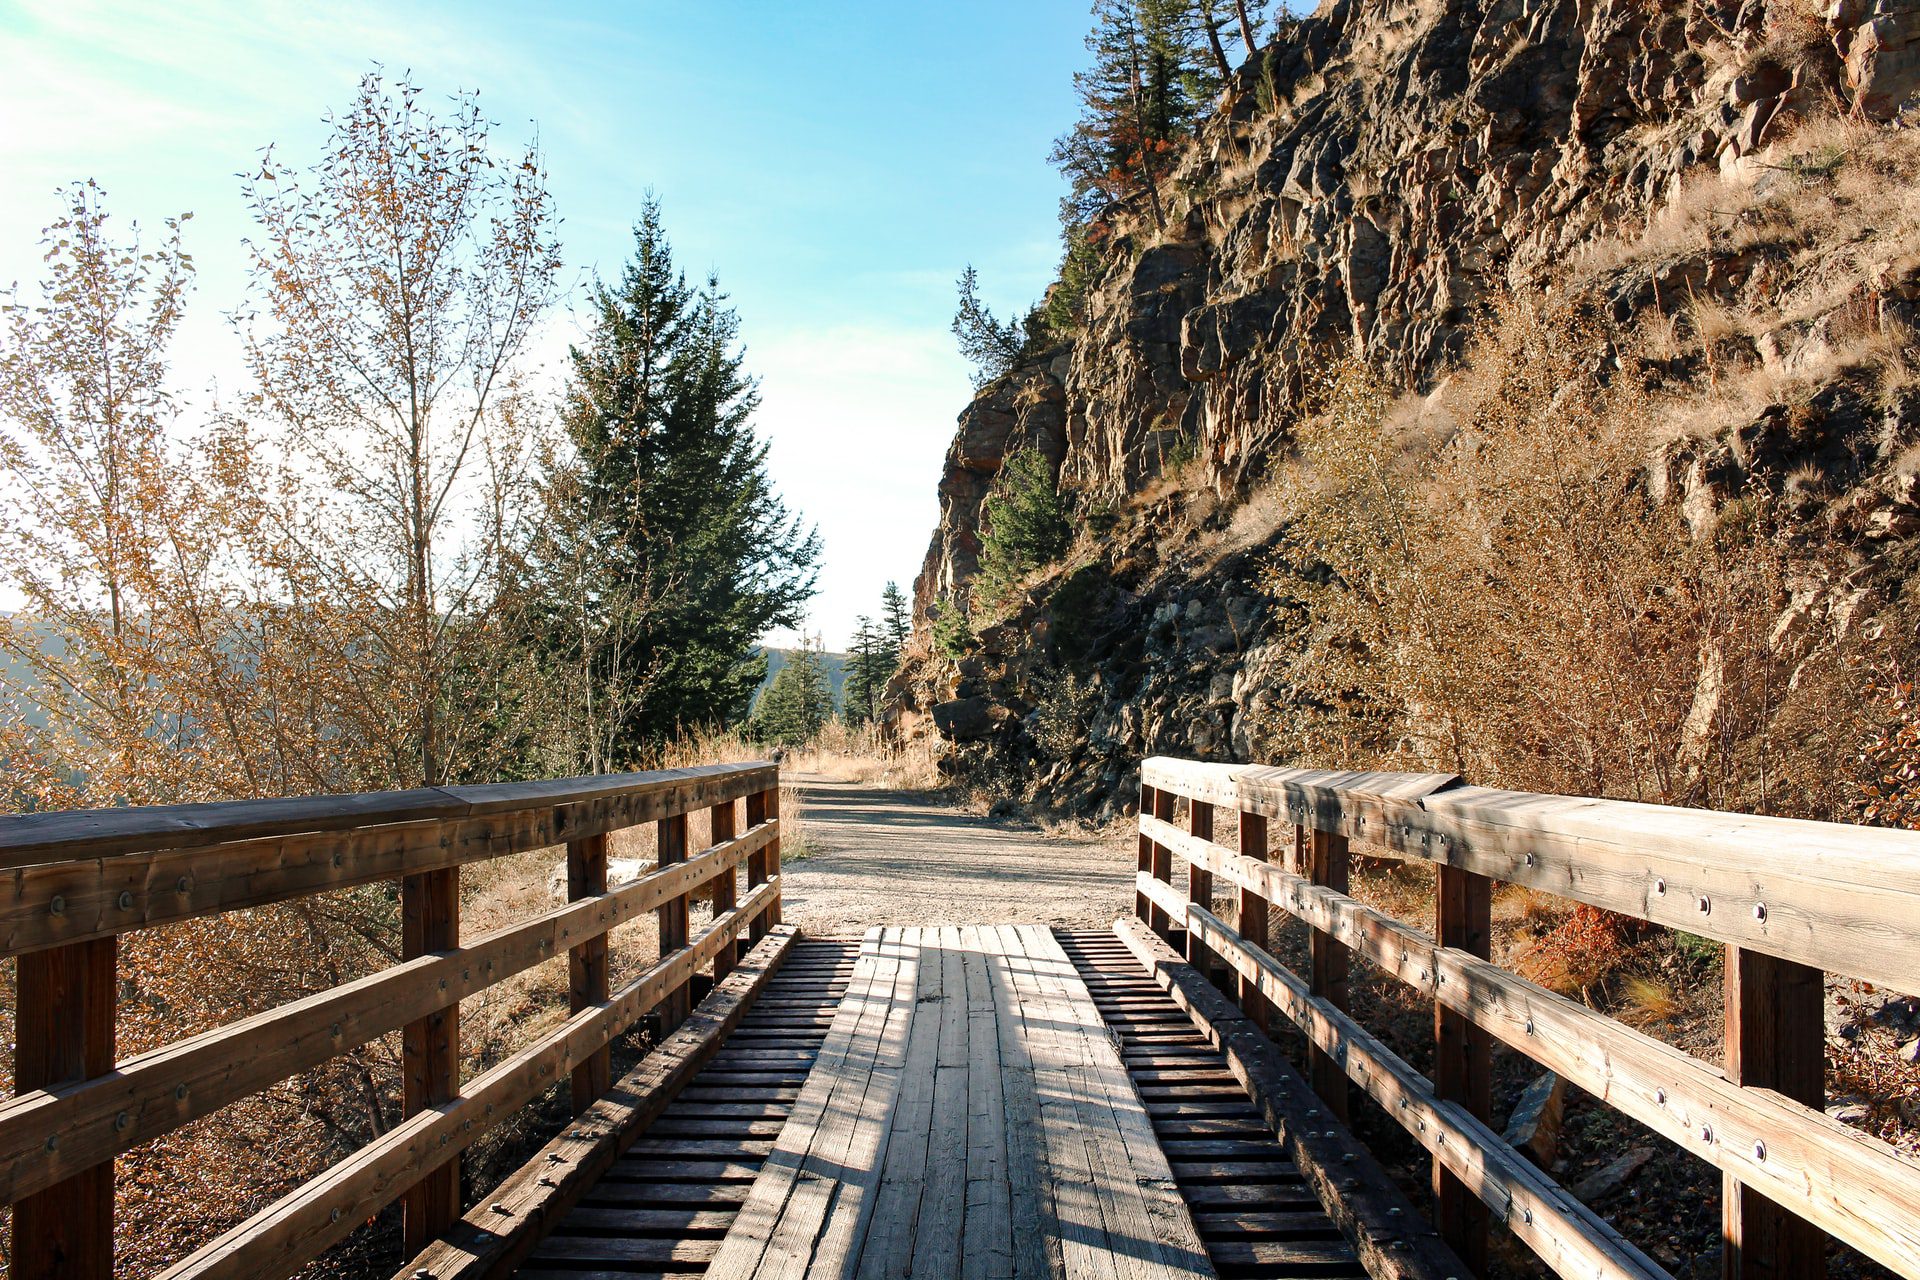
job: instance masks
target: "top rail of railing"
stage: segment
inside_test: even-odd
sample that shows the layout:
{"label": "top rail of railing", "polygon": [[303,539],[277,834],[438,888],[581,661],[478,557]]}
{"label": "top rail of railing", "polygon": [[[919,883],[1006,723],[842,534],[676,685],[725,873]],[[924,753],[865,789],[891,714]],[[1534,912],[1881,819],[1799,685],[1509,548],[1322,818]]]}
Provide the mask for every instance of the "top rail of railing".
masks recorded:
{"label": "top rail of railing", "polygon": [[1464,786],[1456,775],[1325,771],[1196,762],[1156,756],[1143,764],[1143,785],[1359,840],[1406,856],[1533,888],[1621,914],[1906,992],[1920,988],[1920,832]]}
{"label": "top rail of railing", "polygon": [[777,767],[768,761],[559,780],[302,798],[67,811],[0,817],[0,955],[15,955],[201,916],[285,901],[317,893],[467,864],[582,839],[695,811],[776,787]]}

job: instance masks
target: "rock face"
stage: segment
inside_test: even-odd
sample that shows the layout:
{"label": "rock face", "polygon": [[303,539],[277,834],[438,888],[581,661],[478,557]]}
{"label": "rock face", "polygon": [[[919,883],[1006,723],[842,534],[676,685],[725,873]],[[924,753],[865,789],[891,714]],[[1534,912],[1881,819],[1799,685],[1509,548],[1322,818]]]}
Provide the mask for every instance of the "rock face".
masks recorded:
{"label": "rock face", "polygon": [[[1682,7],[1634,0],[1327,0],[1314,16],[1291,23],[1229,84],[1213,116],[1162,185],[1169,226],[1157,232],[1136,209],[1111,217],[1106,270],[1089,295],[1084,331],[984,389],[963,412],[940,484],[941,520],[915,588],[915,612],[927,658],[895,686],[896,704],[909,716],[963,696],[1005,707],[1002,741],[1059,710],[1028,696],[1040,649],[1058,648],[1061,612],[1040,596],[1070,588],[1069,631],[1124,650],[1081,696],[1089,741],[1115,761],[1159,750],[1219,758],[1248,753],[1254,713],[1291,695],[1272,682],[1271,608],[1249,585],[1261,547],[1229,545],[1224,560],[1203,567],[1168,559],[1169,523],[1185,518],[1153,505],[1155,486],[1172,466],[1226,507],[1244,498],[1276,458],[1329,353],[1356,350],[1411,391],[1431,388],[1461,351],[1478,307],[1510,286],[1541,286],[1603,234],[1640,223],[1680,195],[1694,176],[1735,168],[1814,111],[1841,106],[1886,120],[1920,89],[1920,0],[1838,0],[1820,22],[1795,0],[1702,0]],[[1141,523],[1116,531],[1106,566],[1049,584],[981,640],[971,676],[931,651],[928,611],[941,600],[963,600],[977,567],[980,505],[1007,451],[1037,445],[1085,505],[1141,509]],[[1779,449],[1765,420],[1722,449],[1676,448],[1665,479],[1694,502],[1708,503],[1744,465],[1734,450]],[[1738,261],[1713,266],[1721,277],[1637,276],[1619,282],[1616,308],[1626,315],[1756,269]],[[1863,531],[1906,537],[1920,512],[1907,502],[1854,513]],[[1076,785],[1092,798],[1130,780],[1120,765],[1078,769]],[[1778,361],[1806,353],[1812,322],[1779,336]],[[1911,263],[1880,297],[1913,291]],[[951,717],[972,743],[979,716]],[[1145,667],[1145,684],[1121,673],[1128,661]]]}

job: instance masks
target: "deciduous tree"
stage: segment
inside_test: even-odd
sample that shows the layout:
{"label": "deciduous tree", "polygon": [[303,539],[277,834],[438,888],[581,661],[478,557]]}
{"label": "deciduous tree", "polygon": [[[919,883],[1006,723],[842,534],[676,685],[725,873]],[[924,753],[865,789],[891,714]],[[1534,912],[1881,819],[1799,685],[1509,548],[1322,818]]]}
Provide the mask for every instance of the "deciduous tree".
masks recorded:
{"label": "deciduous tree", "polygon": [[416,85],[367,74],[350,109],[333,118],[321,161],[299,170],[268,155],[244,188],[260,230],[251,244],[258,305],[246,328],[259,410],[279,424],[298,461],[290,475],[308,487],[286,529],[321,592],[366,602],[366,623],[338,636],[340,661],[379,673],[396,782],[405,785],[494,772],[500,743],[492,699],[456,697],[465,675],[499,668],[474,654],[502,634],[494,614],[507,545],[525,505],[515,500],[530,448],[524,418],[508,412],[521,356],[552,296],[559,257],[540,155],[531,147],[511,155],[495,152],[475,94],[458,95],[444,119],[428,110]]}

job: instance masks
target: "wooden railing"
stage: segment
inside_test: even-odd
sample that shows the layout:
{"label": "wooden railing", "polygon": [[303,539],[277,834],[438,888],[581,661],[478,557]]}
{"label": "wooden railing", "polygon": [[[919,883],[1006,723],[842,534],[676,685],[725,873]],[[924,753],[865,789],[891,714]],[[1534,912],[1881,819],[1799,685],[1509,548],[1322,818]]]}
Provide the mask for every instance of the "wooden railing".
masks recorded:
{"label": "wooden railing", "polygon": [[[17,963],[15,1096],[0,1106],[0,1199],[12,1205],[13,1280],[103,1280],[112,1274],[115,1156],[395,1030],[402,1031],[405,1121],[164,1272],[167,1277],[286,1276],[399,1199],[409,1256],[458,1220],[461,1150],[569,1075],[576,1113],[609,1087],[611,1042],[652,1011],[668,1031],[687,1016],[694,973],[708,964],[718,982],[737,961],[742,930],[755,942],[780,918],[778,775],[773,764],[753,763],[543,782],[298,799],[0,816],[0,938]],[[402,960],[392,968],[116,1063],[117,937],[131,931],[398,878],[402,886]],[[563,953],[568,956],[571,1018],[463,1084],[459,1078],[459,1001]],[[569,903],[462,944],[458,933],[461,867],[515,853],[565,845]],[[659,960],[635,978],[609,990],[608,933],[651,910],[658,917]],[[607,888],[609,834],[647,822],[656,823],[658,868],[615,891]],[[715,918],[698,936],[689,936],[688,892],[712,881]],[[689,855],[689,813],[708,810],[708,845]],[[748,892],[738,895],[735,871],[745,863]]]}
{"label": "wooden railing", "polygon": [[[1920,1163],[1824,1114],[1824,972],[1834,972],[1907,993],[1920,992],[1920,833],[1474,788],[1452,775],[1321,772],[1153,759],[1142,767],[1137,912],[1165,938],[1183,931],[1189,960],[1203,969],[1224,965],[1247,1015],[1259,1022],[1277,1009],[1306,1033],[1313,1086],[1332,1113],[1345,1118],[1351,1081],[1410,1132],[1433,1157],[1437,1226],[1471,1267],[1484,1262],[1489,1212],[1562,1276],[1655,1278],[1668,1273],[1490,1129],[1490,1040],[1498,1040],[1723,1171],[1724,1271],[1729,1280],[1795,1280],[1822,1275],[1827,1234],[1904,1276],[1920,1276]],[[1725,1066],[1715,1066],[1495,966],[1489,957],[1492,882],[1514,883],[1727,944]],[[1348,1014],[1348,958],[1355,954],[1435,1001],[1435,1076],[1427,1080]],[[1436,865],[1436,937],[1406,925],[1347,895],[1350,840]],[[1270,906],[1310,927],[1310,974],[1285,969],[1266,949]],[[1238,849],[1213,842],[1216,805],[1238,810]],[[1216,877],[1238,890],[1232,927],[1213,912]],[[1269,859],[1270,822],[1292,831],[1279,865]],[[1185,829],[1174,823],[1178,796],[1190,802]],[[1175,859],[1186,865],[1185,884],[1172,884]]]}

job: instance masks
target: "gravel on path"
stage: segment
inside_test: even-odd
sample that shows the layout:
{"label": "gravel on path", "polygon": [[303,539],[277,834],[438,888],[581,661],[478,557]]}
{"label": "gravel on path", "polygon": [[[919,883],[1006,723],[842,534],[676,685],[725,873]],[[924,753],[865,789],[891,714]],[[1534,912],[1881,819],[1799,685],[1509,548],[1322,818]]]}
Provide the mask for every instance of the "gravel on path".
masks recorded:
{"label": "gravel on path", "polygon": [[1009,822],[972,815],[913,793],[846,782],[816,774],[799,774],[786,781],[802,795],[800,827],[807,855],[782,865],[784,920],[814,934],[861,934],[874,925],[1025,924],[1104,926],[1132,910],[1133,849],[1111,841],[1050,835]]}

